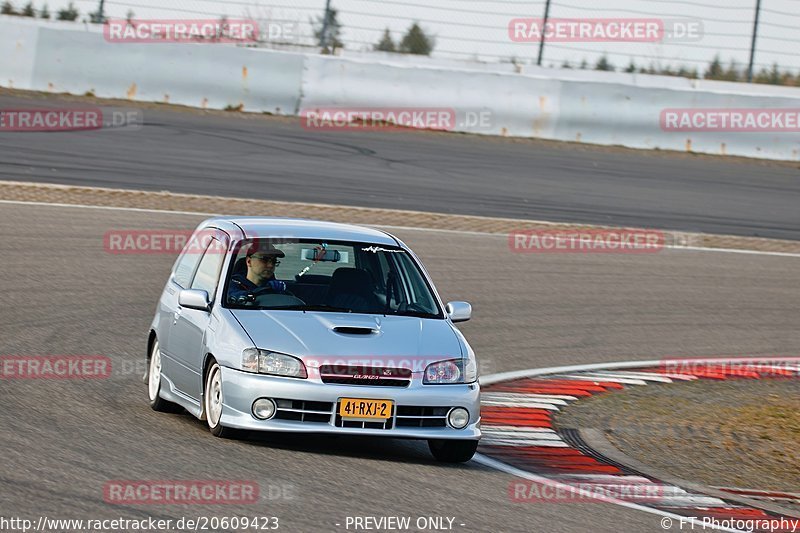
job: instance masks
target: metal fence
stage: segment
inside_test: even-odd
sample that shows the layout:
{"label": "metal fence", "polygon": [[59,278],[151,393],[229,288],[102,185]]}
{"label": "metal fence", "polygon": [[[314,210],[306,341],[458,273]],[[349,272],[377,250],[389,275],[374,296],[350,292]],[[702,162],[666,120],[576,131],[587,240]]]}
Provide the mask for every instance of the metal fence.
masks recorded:
{"label": "metal fence", "polygon": [[[264,36],[264,46],[293,49],[312,49],[319,46],[319,33],[325,21],[334,17],[341,27],[338,35],[345,52],[371,52],[387,30],[395,43],[400,42],[410,26],[417,22],[435,41],[433,58],[477,62],[527,64],[539,63],[546,67],[599,68],[673,73],[697,71],[701,77],[716,56],[721,57],[724,70],[746,74],[749,61],[755,73],[775,68],[796,73],[800,68],[800,0],[645,0],[608,0],[600,4],[583,0],[202,0],[172,0],[160,3],[156,0],[75,0],[83,16],[97,12],[101,4],[106,16],[123,17],[131,13],[137,17],[189,18],[248,17],[256,19],[270,34]],[[554,40],[515,42],[509,36],[509,22],[516,18],[546,18],[550,21],[569,19],[660,19],[671,23],[696,21],[701,32],[697,38],[665,39],[653,42],[569,42]]]}

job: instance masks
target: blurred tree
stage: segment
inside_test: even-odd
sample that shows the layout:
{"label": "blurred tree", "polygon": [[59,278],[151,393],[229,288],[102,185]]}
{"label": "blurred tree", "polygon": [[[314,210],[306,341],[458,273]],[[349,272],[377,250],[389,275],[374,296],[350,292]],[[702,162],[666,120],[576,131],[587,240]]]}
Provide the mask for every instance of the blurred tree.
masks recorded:
{"label": "blurred tree", "polygon": [[51,14],[50,12],[47,4],[44,4],[38,16],[42,19],[49,19],[51,18]]}
{"label": "blurred tree", "polygon": [[396,52],[396,46],[391,36],[390,32],[387,27],[384,32],[380,41],[376,44],[374,48],[376,51],[391,52]]}
{"label": "blurred tree", "polygon": [[326,12],[327,16],[327,25],[324,16],[318,17],[311,25],[315,27],[314,34],[318,42],[318,46],[322,47],[324,53],[332,53],[338,48],[344,48],[344,43],[340,40],[342,27],[338,19],[338,10],[331,8]]}
{"label": "blurred tree", "polygon": [[3,2],[2,7],[0,7],[0,14],[7,15],[18,15],[10,1],[6,0],[7,1]]}
{"label": "blurred tree", "polygon": [[615,66],[609,62],[607,57],[604,54],[598,61],[595,67],[595,70],[602,71],[613,71]]}
{"label": "blurred tree", "polygon": [[427,36],[418,23],[414,22],[402,39],[399,46],[400,51],[407,54],[426,55],[430,55],[435,45],[435,40],[431,37]]}
{"label": "blurred tree", "polygon": [[32,2],[30,1],[29,1],[22,10],[20,14],[25,17],[35,17],[36,13]]}
{"label": "blurred tree", "polygon": [[722,79],[726,81],[735,81],[744,80],[743,73],[741,73],[739,69],[735,60],[731,60],[730,64],[723,75]]}
{"label": "blurred tree", "polygon": [[769,74],[769,79],[768,83],[776,85],[780,85],[782,81],[782,76],[779,70],[778,64],[774,62]]}
{"label": "blurred tree", "polygon": [[218,21],[218,27],[217,31],[212,40],[220,40],[228,37],[229,33],[229,21],[227,15],[222,15]]}
{"label": "blurred tree", "polygon": [[57,20],[68,21],[76,21],[80,13],[71,1],[67,7],[58,11],[57,16]]}
{"label": "blurred tree", "polygon": [[628,66],[625,70],[624,72],[629,73],[635,73],[636,71],[636,66],[633,60],[634,59],[631,59]]}
{"label": "blurred tree", "polygon": [[719,80],[723,79],[724,74],[723,69],[719,55],[716,55],[709,66],[704,75],[705,79]]}

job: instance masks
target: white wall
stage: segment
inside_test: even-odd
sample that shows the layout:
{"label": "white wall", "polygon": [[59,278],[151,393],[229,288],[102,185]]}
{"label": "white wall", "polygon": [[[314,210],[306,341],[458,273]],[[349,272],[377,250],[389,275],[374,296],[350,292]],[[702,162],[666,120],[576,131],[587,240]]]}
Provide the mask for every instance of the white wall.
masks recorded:
{"label": "white wall", "polygon": [[[527,67],[520,73],[487,70],[485,64],[472,68],[426,62],[414,65],[405,57],[393,58],[391,54],[356,57],[336,57],[207,44],[127,44],[106,42],[98,26],[0,17],[0,85],[24,89],[82,94],[92,90],[97,96],[172,103],[216,109],[242,105],[245,111],[295,115],[301,110],[325,107],[453,108],[458,119],[456,130],[480,134],[530,137],[639,148],[662,149],[788,160],[800,160],[800,133],[726,132],[662,132],[659,121],[663,108],[800,108],[800,89],[618,73]],[[463,118],[482,112],[490,121],[484,125],[468,125]]]}

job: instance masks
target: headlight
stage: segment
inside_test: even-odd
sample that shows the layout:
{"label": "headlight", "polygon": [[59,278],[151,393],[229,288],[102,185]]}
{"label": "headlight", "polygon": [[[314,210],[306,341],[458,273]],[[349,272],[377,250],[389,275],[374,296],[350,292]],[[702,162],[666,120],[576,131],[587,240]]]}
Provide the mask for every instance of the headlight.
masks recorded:
{"label": "headlight", "polygon": [[474,383],[478,378],[478,371],[477,362],[474,356],[474,354],[470,353],[471,356],[467,359],[464,371],[465,383]]}
{"label": "headlight", "polygon": [[275,352],[250,348],[243,351],[242,368],[246,371],[287,377],[302,378],[307,378],[307,374],[306,369],[302,361],[297,358],[287,355]]}
{"label": "headlight", "polygon": [[463,359],[454,359],[434,363],[427,366],[425,370],[423,381],[424,384],[459,384],[464,383]]}

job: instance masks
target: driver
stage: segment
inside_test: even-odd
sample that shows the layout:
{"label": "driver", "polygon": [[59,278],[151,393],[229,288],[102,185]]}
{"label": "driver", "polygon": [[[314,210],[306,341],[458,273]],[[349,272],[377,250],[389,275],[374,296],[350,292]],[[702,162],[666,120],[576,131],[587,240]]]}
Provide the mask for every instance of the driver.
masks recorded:
{"label": "driver", "polygon": [[236,273],[231,278],[228,293],[229,301],[239,303],[253,302],[255,298],[253,291],[260,289],[281,293],[286,292],[286,283],[275,278],[275,268],[281,263],[277,259],[285,257],[285,253],[268,242],[254,242],[249,248],[246,254],[247,273]]}

